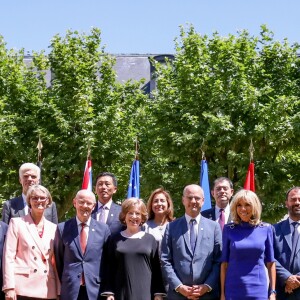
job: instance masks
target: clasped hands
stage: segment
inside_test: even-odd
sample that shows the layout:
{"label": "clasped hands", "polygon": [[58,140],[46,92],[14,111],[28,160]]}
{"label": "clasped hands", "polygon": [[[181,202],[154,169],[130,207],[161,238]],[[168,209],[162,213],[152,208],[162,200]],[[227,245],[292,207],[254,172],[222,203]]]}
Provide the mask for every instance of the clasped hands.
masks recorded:
{"label": "clasped hands", "polygon": [[292,294],[293,290],[299,287],[300,287],[300,276],[298,275],[292,275],[287,279],[285,287],[285,292],[290,294],[291,292]]}
{"label": "clasped hands", "polygon": [[188,299],[193,300],[197,300],[203,295],[209,291],[209,290],[208,286],[203,284],[199,285],[188,286],[183,284],[178,288],[178,292],[184,296]]}

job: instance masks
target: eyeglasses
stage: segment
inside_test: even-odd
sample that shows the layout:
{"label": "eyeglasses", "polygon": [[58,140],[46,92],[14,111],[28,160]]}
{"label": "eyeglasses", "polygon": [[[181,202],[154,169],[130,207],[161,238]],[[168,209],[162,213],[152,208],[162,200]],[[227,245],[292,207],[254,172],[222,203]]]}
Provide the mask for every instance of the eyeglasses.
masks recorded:
{"label": "eyeglasses", "polygon": [[29,199],[35,202],[40,201],[40,202],[44,202],[48,200],[48,197],[42,197],[34,196]]}

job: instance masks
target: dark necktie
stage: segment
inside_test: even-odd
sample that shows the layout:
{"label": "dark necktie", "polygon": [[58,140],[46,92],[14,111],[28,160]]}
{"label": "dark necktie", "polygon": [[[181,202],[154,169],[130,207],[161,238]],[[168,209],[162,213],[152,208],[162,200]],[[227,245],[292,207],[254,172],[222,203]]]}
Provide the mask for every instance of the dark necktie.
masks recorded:
{"label": "dark necktie", "polygon": [[291,224],[293,225],[294,229],[294,230],[292,234],[292,252],[294,252],[294,250],[296,247],[298,236],[297,227],[298,229],[299,223],[297,222],[292,222]]}
{"label": "dark necktie", "polygon": [[79,224],[81,225],[80,238],[80,244],[82,251],[83,255],[85,253],[87,242],[87,235],[85,229],[84,231],[84,227],[87,225],[84,223]]}
{"label": "dark necktie", "polygon": [[195,219],[191,219],[190,222],[190,243],[192,252],[194,253],[196,242],[196,229],[195,227],[196,221]]}
{"label": "dark necktie", "polygon": [[224,209],[220,209],[219,222],[222,232],[224,227],[225,221],[225,214]]}

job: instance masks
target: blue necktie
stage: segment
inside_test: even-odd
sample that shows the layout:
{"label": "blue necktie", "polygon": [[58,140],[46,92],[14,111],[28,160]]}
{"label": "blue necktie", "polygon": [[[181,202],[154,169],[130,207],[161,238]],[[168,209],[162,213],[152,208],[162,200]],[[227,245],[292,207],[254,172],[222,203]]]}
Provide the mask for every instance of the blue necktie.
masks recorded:
{"label": "blue necktie", "polygon": [[196,242],[196,232],[195,225],[196,221],[195,219],[191,219],[190,222],[190,243],[192,252],[194,253]]}
{"label": "blue necktie", "polygon": [[298,229],[299,223],[297,222],[292,222],[291,224],[293,225],[294,229],[294,230],[292,234],[292,250],[291,255],[292,255],[290,264],[291,268],[291,272],[292,271],[294,266],[293,265],[295,257],[295,253],[297,245],[298,236],[298,232],[297,227]]}

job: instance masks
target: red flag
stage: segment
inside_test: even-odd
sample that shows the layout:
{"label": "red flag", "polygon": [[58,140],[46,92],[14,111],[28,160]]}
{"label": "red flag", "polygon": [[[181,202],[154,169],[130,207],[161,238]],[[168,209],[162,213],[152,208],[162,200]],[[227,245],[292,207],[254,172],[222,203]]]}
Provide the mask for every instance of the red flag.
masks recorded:
{"label": "red flag", "polygon": [[255,191],[255,178],[254,167],[254,163],[252,162],[250,162],[247,173],[246,178],[244,185],[244,189],[253,191],[254,193]]}
{"label": "red flag", "polygon": [[82,185],[82,189],[86,189],[92,191],[92,161],[87,159],[85,167],[83,180]]}

